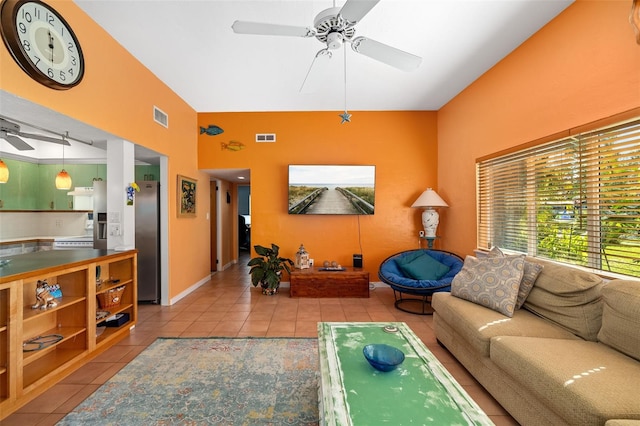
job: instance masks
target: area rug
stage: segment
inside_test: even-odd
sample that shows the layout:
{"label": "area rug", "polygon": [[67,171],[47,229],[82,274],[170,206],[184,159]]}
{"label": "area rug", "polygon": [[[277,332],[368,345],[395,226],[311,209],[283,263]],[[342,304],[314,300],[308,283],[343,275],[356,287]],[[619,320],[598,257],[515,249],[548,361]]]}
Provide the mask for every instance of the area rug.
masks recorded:
{"label": "area rug", "polygon": [[295,338],[159,338],[127,365],[60,421],[58,425],[300,425],[318,425],[318,358],[317,339]]}

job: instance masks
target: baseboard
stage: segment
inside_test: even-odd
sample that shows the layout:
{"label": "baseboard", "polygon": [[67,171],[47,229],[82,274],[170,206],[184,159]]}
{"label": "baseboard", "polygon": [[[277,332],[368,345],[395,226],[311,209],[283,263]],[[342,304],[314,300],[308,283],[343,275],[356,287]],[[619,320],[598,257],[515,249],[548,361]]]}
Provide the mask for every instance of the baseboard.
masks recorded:
{"label": "baseboard", "polygon": [[208,275],[174,297],[169,300],[169,304],[172,305],[176,303],[196,290],[200,287],[205,284],[211,280],[211,275]]}

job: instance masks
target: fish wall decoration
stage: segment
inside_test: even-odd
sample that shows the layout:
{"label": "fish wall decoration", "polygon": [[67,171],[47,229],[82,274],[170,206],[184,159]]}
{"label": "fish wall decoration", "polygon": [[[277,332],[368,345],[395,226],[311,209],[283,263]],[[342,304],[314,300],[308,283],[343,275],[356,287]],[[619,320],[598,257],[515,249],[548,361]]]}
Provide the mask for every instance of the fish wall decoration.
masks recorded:
{"label": "fish wall decoration", "polygon": [[223,150],[225,149],[231,151],[237,151],[242,150],[245,146],[244,144],[238,141],[236,141],[232,140],[227,143],[221,142],[221,149]]}
{"label": "fish wall decoration", "polygon": [[206,133],[209,136],[215,136],[220,134],[224,132],[224,130],[218,126],[214,125],[210,125],[206,128],[205,128],[201,126],[200,129],[200,134]]}

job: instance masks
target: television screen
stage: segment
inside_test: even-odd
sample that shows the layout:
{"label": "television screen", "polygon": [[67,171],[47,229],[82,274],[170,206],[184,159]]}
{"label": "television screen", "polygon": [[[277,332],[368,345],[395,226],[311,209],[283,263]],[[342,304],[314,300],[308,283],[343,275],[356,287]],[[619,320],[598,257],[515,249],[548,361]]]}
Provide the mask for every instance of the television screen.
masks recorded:
{"label": "television screen", "polygon": [[369,215],[374,214],[375,198],[375,166],[371,165],[289,165],[288,178],[288,214],[327,215]]}

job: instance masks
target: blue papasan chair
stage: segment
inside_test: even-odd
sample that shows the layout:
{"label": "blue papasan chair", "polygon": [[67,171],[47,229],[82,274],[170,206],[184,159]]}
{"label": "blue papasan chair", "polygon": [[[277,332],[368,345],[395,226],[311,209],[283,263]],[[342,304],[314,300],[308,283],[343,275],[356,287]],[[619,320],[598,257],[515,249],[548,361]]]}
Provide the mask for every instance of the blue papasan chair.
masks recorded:
{"label": "blue papasan chair", "polygon": [[430,315],[434,313],[430,303],[433,293],[443,291],[450,291],[451,282],[455,276],[462,268],[464,259],[453,253],[440,250],[415,249],[401,252],[390,256],[381,263],[378,274],[381,281],[389,285],[394,290],[395,307],[405,312],[423,315]]}

